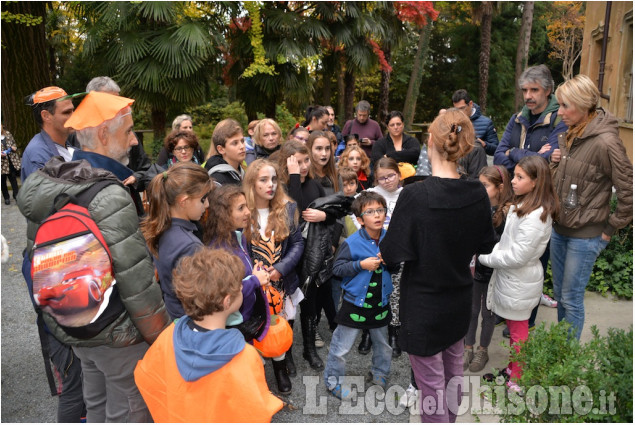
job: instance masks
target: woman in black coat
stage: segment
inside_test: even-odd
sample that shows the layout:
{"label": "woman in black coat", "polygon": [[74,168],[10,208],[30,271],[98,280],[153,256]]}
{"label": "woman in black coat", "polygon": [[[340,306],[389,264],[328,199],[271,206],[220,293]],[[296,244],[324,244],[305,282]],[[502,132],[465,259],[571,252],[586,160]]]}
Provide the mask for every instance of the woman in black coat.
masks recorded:
{"label": "woman in black coat", "polygon": [[[409,354],[416,381],[422,397],[430,396],[443,401],[443,408],[430,415],[422,411],[422,421],[455,422],[457,409],[448,409],[446,393],[452,394],[450,407],[459,405],[459,398],[456,383],[462,381],[464,341],[470,321],[473,279],[470,270],[471,259],[476,254],[491,252],[496,242],[487,192],[480,182],[461,178],[457,171],[457,161],[472,149],[474,131],[469,119],[460,111],[452,109],[435,119],[430,128],[431,135],[427,145],[433,174],[423,181],[406,186],[401,193],[392,216],[390,228],[380,246],[381,255],[387,264],[405,263],[401,281],[400,320],[402,324],[399,345]],[[438,398],[437,391],[443,396]]]}
{"label": "woman in black coat", "polygon": [[388,157],[392,158],[397,162],[406,162],[412,164],[414,167],[417,163],[421,147],[419,141],[415,138],[404,133],[404,118],[401,112],[397,111],[393,111],[387,116],[386,123],[388,130],[386,136],[376,141],[373,145],[371,156],[371,169],[374,170],[374,165],[381,157]]}

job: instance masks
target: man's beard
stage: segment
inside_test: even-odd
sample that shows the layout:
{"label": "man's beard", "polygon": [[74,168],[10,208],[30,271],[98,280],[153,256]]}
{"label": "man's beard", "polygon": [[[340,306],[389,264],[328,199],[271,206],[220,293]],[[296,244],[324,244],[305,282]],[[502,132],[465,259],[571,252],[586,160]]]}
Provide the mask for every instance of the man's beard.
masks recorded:
{"label": "man's beard", "polygon": [[129,153],[131,148],[126,149],[122,150],[117,147],[109,147],[108,152],[108,156],[118,162],[125,166],[129,165]]}

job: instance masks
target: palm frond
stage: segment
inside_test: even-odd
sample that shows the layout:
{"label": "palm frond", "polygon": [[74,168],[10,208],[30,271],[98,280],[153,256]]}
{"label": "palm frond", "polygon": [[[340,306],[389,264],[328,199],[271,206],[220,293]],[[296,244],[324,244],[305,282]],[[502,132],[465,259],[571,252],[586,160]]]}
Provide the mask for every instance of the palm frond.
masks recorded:
{"label": "palm frond", "polygon": [[173,21],[177,14],[176,5],[179,2],[161,1],[142,1],[139,6],[139,15],[158,23],[164,23]]}

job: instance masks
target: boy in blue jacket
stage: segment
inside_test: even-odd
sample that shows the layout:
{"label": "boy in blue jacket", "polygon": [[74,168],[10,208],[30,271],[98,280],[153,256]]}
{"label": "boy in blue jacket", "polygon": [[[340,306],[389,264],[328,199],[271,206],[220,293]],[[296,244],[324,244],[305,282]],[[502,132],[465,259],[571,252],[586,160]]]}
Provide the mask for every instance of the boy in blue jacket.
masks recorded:
{"label": "boy in blue jacket", "polygon": [[388,343],[387,329],[390,319],[389,298],[393,288],[391,276],[381,258],[379,243],[386,233],[383,227],[386,214],[386,201],[380,194],[364,191],[353,202],[351,208],[362,228],[345,240],[339,248],[333,268],[333,274],[342,278],[343,301],[335,320],[338,325],[333,334],[324,374],[327,389],[337,398],[344,399],[350,397],[350,389],[343,385],[346,365],[345,357],[352,347],[359,333],[365,329],[369,330],[373,349],[372,366],[369,378],[373,384],[386,388],[386,380],[390,371],[392,348]]}

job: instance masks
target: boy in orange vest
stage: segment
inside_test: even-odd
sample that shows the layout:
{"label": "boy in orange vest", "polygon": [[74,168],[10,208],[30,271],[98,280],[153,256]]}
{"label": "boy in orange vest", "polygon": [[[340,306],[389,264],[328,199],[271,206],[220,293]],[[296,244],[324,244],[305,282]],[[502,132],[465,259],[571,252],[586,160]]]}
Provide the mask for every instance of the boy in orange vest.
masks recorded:
{"label": "boy in orange vest", "polygon": [[224,329],[227,317],[238,310],[242,302],[241,284],[242,276],[234,271],[244,269],[241,259],[225,250],[201,248],[193,256],[183,258],[174,273],[173,286],[187,314],[165,329],[135,368],[135,380],[155,422],[270,422],[273,415],[282,408],[282,401],[270,393],[265,380],[264,366],[256,349],[246,343],[241,333],[236,329]]}

